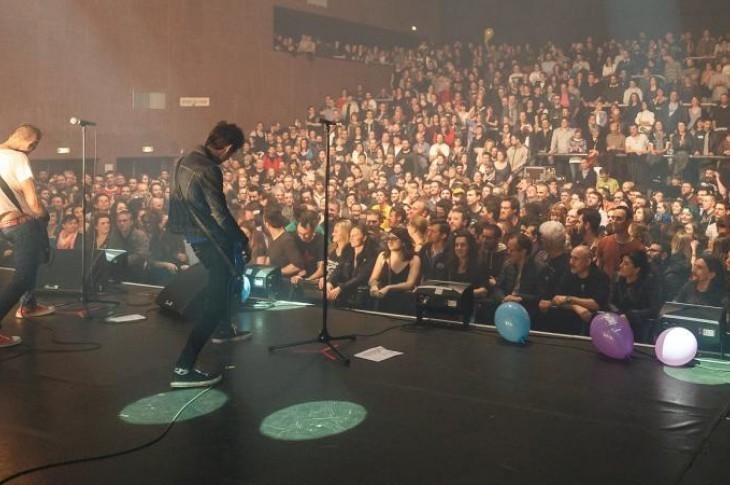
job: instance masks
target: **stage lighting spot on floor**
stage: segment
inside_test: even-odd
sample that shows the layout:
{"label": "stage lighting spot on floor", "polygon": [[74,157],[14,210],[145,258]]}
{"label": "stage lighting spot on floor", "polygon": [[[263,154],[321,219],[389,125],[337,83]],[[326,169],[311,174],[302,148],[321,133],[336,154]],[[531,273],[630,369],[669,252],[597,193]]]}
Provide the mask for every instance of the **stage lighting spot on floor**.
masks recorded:
{"label": "stage lighting spot on floor", "polygon": [[674,367],[664,366],[664,372],[668,375],[684,382],[707,385],[719,385],[730,384],[730,362],[721,360],[711,359],[695,359],[693,367]]}
{"label": "stage lighting spot on floor", "polygon": [[[199,389],[186,389],[166,392],[146,397],[128,405],[120,412],[119,417],[127,423],[139,425],[152,425],[169,424],[183,407],[203,391]],[[228,400],[228,396],[223,392],[211,389],[201,395],[193,402],[187,406],[177,419],[178,422],[189,420],[214,412],[222,407]]]}
{"label": "stage lighting spot on floor", "polygon": [[350,402],[340,401],[320,401],[294,405],[273,413],[264,419],[260,427],[260,432],[264,435],[273,439],[288,441],[296,441],[313,440],[343,433],[357,426],[365,420],[367,413],[364,407]]}

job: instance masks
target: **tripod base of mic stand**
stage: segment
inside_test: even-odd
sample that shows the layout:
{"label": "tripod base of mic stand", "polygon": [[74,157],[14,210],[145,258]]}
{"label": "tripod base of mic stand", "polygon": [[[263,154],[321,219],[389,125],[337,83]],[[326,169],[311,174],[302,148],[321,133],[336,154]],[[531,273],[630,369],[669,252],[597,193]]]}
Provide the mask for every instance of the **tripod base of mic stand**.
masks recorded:
{"label": "tripod base of mic stand", "polygon": [[[106,317],[110,316],[115,308],[119,305],[119,302],[99,300],[90,299],[84,300],[80,300],[80,301],[63,305],[56,305],[57,307],[61,307],[64,313],[71,313],[82,319],[90,319],[101,316]],[[94,311],[102,311],[99,313],[95,314]]]}
{"label": "tripod base of mic stand", "polygon": [[318,343],[326,345],[346,366],[350,366],[350,358],[344,356],[331,342],[345,340],[356,341],[356,335],[347,335],[335,337],[330,336],[329,333],[322,331],[317,338],[285,344],[269,346],[269,351],[271,352],[280,349]]}

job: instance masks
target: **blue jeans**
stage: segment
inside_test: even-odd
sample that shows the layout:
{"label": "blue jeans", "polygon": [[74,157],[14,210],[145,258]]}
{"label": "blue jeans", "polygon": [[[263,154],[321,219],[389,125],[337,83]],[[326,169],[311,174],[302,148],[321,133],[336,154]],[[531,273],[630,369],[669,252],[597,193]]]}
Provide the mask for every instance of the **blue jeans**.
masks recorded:
{"label": "blue jeans", "polygon": [[12,243],[15,263],[15,271],[11,282],[0,290],[0,322],[20,300],[26,294],[22,304],[32,306],[34,303],[34,298],[31,293],[35,286],[38,269],[41,263],[41,252],[43,248],[42,234],[40,233],[41,227],[34,219],[13,227],[2,229],[2,236]]}

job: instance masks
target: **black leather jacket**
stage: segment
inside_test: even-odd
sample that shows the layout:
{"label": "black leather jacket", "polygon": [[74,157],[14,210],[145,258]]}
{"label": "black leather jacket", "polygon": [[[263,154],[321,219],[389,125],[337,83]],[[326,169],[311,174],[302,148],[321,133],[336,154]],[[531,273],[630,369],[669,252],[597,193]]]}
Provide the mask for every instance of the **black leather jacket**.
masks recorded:
{"label": "black leather jacket", "polygon": [[168,228],[172,233],[183,234],[189,238],[200,238],[209,239],[205,231],[199,227],[194,218],[190,216],[185,204],[198,218],[200,222],[207,230],[216,244],[225,250],[235,243],[241,243],[244,248],[248,249],[248,239],[236,223],[227,206],[223,190],[223,177],[216,158],[203,146],[199,146],[184,155],[178,162],[172,187]]}

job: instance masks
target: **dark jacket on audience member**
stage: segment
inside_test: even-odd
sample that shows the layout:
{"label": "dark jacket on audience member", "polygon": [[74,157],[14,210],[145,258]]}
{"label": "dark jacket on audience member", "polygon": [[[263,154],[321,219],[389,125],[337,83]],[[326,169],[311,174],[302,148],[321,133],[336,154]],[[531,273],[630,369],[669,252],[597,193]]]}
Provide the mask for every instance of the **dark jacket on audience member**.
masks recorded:
{"label": "dark jacket on audience member", "polygon": [[353,251],[348,252],[349,257],[342,259],[330,278],[330,281],[334,287],[338,287],[342,289],[343,294],[356,291],[359,286],[367,286],[368,280],[372,272],[373,267],[377,258],[377,252],[372,248],[365,247],[359,254],[355,255]]}
{"label": "dark jacket on audience member", "polygon": [[535,301],[539,293],[539,281],[538,276],[540,272],[540,267],[533,258],[529,258],[523,266],[518,288],[514,288],[516,287],[518,275],[517,266],[511,262],[505,264],[498,279],[495,295],[501,299],[508,295],[513,294],[521,297],[526,301]]}
{"label": "dark jacket on audience member", "polygon": [[682,286],[689,280],[691,272],[690,263],[682,253],[676,253],[671,255],[667,259],[663,269],[663,273],[662,277],[663,283],[663,295],[664,301],[672,301],[675,297]]}

